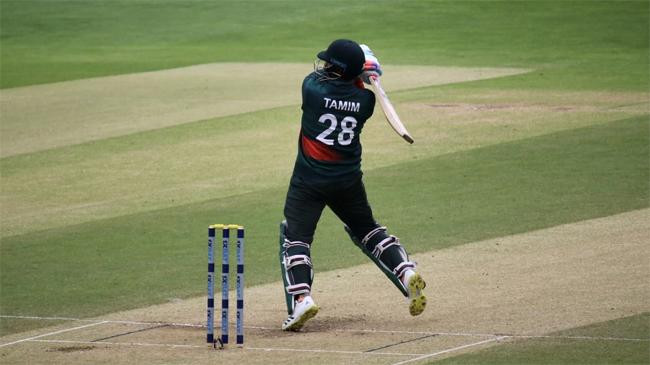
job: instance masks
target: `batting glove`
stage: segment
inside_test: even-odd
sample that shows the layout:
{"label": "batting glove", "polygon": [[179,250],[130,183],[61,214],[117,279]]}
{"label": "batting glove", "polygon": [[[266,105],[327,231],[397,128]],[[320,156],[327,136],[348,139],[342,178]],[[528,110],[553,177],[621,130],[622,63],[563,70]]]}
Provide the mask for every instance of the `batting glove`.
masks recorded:
{"label": "batting glove", "polygon": [[383,74],[380,63],[377,58],[374,54],[372,50],[365,44],[361,44],[360,46],[364,53],[365,58],[365,62],[363,67],[363,71],[361,75],[361,79],[367,84],[370,84],[370,78],[377,78]]}

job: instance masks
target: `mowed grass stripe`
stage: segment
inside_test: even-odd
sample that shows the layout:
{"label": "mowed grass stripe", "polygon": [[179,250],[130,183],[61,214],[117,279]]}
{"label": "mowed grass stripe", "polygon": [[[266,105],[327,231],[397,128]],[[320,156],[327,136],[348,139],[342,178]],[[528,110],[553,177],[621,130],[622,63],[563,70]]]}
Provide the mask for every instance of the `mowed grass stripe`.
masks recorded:
{"label": "mowed grass stripe", "polygon": [[[549,338],[534,338],[514,341],[467,354],[457,356],[439,361],[430,362],[429,364],[446,365],[461,364],[465,365],[482,364],[504,365],[509,364],[646,364],[650,359],[648,348],[650,341],[650,313],[639,314],[614,320],[597,323],[582,327],[549,334]],[[616,338],[641,340],[617,341]],[[593,338],[567,338],[583,336]]]}
{"label": "mowed grass stripe", "polygon": [[[0,91],[0,108],[3,112],[0,127],[0,156],[4,157],[61,147],[97,140],[197,121],[291,105],[298,107],[301,99],[300,86],[305,75],[314,70],[311,63],[215,63],[182,68],[25,87]],[[406,65],[386,65],[384,83],[388,90],[397,90],[506,76],[526,72],[522,69],[441,67]]]}
{"label": "mowed grass stripe", "polygon": [[47,227],[77,224],[84,221],[124,215],[187,203],[203,201],[212,197],[233,195],[268,188],[289,174],[292,166],[290,160],[295,156],[296,140],[295,120],[299,120],[298,110],[294,107],[276,109],[193,123],[186,125],[146,132],[27,155],[11,157],[0,160],[4,182],[2,186],[3,236],[32,231],[39,226]]}
{"label": "mowed grass stripe", "polygon": [[[147,71],[214,62],[257,62],[261,61],[308,62],[314,60],[315,50],[342,36],[368,43],[378,52],[379,59],[386,64],[480,65],[537,68],[543,66],[545,70],[531,77],[518,77],[516,83],[518,87],[551,89],[621,89],[648,90],[648,3],[644,1],[607,2],[555,2],[550,7],[546,1],[503,2],[414,1],[359,3],[332,0],[329,6],[295,1],[196,2],[172,1],[102,1],[98,2],[60,1],[5,1],[0,2],[0,26],[3,36],[3,51],[0,55],[0,87],[4,88],[66,80]],[[376,21],[383,18],[391,13],[390,22]],[[319,22],[314,22],[314,14],[318,14]],[[355,19],[354,25],[350,26],[349,19]]]}
{"label": "mowed grass stripe", "polygon": [[[50,150],[0,159],[3,180],[0,197],[2,237],[59,227],[204,201],[219,196],[227,196],[284,186],[290,173],[296,152],[296,138],[299,127],[300,111],[297,105],[221,118],[212,119]],[[367,171],[416,159],[424,159],[439,155],[635,116],[647,112],[647,93],[564,93],[500,91],[470,91],[466,89],[426,88],[427,92],[408,92],[403,96],[407,100],[396,104],[400,114],[417,140],[414,145],[406,145],[388,126],[378,106],[374,116],[364,129],[362,137],[364,148],[363,170]],[[402,99],[399,91],[394,99]]]}
{"label": "mowed grass stripe", "polygon": [[[648,206],[648,117],[644,116],[396,165],[371,171],[366,174],[368,193],[378,220],[407,243],[413,253],[639,209]],[[5,238],[0,248],[2,296],[0,300],[3,314],[86,317],[202,294],[205,284],[205,246],[207,225],[219,221],[235,222],[247,225],[247,285],[253,285],[276,280],[278,276],[277,234],[286,186],[171,208]],[[313,250],[314,261],[319,272],[364,263],[367,259],[350,243],[338,221],[328,212],[320,224]],[[3,333],[21,330],[3,322]]]}

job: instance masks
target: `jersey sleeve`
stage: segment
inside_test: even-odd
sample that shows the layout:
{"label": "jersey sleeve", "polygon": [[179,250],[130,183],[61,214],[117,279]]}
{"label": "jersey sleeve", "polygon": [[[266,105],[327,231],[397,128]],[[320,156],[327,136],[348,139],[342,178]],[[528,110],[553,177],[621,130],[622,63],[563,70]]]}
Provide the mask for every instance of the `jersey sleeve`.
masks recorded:
{"label": "jersey sleeve", "polygon": [[365,90],[367,94],[368,102],[367,100],[368,109],[366,112],[366,120],[370,118],[373,115],[374,111],[374,107],[376,103],[376,99],[375,94],[371,90],[365,89]]}

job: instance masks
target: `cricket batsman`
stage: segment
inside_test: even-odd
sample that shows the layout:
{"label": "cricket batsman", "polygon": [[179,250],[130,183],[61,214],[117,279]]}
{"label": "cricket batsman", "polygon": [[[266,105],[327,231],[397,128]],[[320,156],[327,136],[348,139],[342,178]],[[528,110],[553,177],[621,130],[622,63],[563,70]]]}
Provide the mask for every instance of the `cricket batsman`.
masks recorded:
{"label": "cricket batsman", "polygon": [[374,112],[375,98],[373,92],[364,88],[364,82],[369,85],[371,77],[378,77],[382,75],[380,64],[370,49],[351,40],[339,39],[331,43],[328,48],[318,54],[313,72],[306,76],[302,85],[302,109],[301,128],[298,140],[298,152],[285,201],[284,212],[285,219],[280,226],[280,260],[289,317],[282,324],[282,330],[297,331],[320,310],[311,296],[311,286],[314,275],[310,252],[316,227],[323,210],[326,205],[340,218],[352,240],[386,275],[408,300],[410,314],[414,316],[421,314],[426,307],[426,299],[422,291],[426,285],[423,279],[415,270],[415,263],[409,260],[409,256],[397,237],[388,234],[387,229],[376,222],[367,199],[365,188],[362,180],[360,136],[364,125]]}

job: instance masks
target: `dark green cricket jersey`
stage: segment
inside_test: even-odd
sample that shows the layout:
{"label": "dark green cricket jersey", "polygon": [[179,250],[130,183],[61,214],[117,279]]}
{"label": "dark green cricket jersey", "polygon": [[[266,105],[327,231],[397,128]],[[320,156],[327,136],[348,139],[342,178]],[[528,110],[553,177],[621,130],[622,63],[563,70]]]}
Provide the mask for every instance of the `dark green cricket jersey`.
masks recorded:
{"label": "dark green cricket jersey", "polygon": [[361,159],[362,149],[359,137],[366,121],[374,113],[375,97],[371,91],[357,85],[354,81],[332,80],[318,80],[322,76],[314,72],[304,79],[302,87],[302,110],[301,129],[299,141],[299,150],[294,169],[294,174],[310,181],[324,181],[346,179],[361,175]]}

